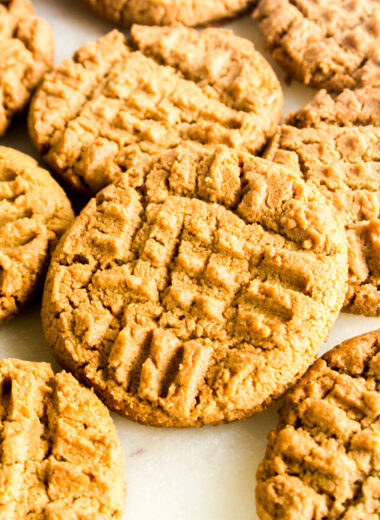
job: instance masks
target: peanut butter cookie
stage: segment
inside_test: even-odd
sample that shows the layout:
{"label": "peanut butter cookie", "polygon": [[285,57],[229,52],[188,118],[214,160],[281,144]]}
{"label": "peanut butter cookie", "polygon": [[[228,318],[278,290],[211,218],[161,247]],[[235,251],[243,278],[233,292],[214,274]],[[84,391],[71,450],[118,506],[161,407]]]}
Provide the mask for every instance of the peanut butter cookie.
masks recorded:
{"label": "peanut butter cookie", "polygon": [[266,153],[267,158],[291,166],[297,170],[305,180],[315,183],[322,192],[334,205],[345,221],[349,250],[349,288],[345,303],[345,310],[370,316],[380,316],[380,137],[379,117],[380,97],[380,89],[368,89],[345,91],[334,101],[324,90],[318,93],[315,99],[304,108],[290,117],[289,122],[298,126],[285,125],[281,127]]}
{"label": "peanut butter cookie", "polygon": [[343,228],[333,209],[314,186],[308,186],[293,172],[252,155],[222,147],[215,151],[186,150],[186,146],[165,152],[159,163],[151,165],[139,190],[129,187],[131,176],[126,175],[97,194],[82,212],[58,246],[50,267],[44,292],[42,316],[46,338],[60,363],[97,392],[107,405],[134,420],[158,426],[199,426],[206,423],[220,423],[246,417],[265,408],[306,370],[333,324],[344,298],[347,274],[346,243]]}
{"label": "peanut butter cookie", "polygon": [[380,5],[378,0],[261,0],[254,15],[259,19],[259,24],[267,47],[275,58],[287,71],[289,78],[295,78],[310,86],[336,91],[340,91],[346,88],[355,88],[367,86],[380,87]]}
{"label": "peanut butter cookie", "polygon": [[52,32],[47,22],[35,16],[33,6],[29,0],[0,0],[0,136],[5,132],[13,116],[23,110],[27,104],[34,90],[46,72],[52,67],[54,58],[54,40]]}
{"label": "peanut butter cookie", "polygon": [[0,360],[1,453],[0,472],[1,476],[0,503],[0,517],[9,520],[29,519],[38,520],[57,520],[80,519],[114,520],[121,519],[124,499],[123,455],[114,425],[107,409],[91,391],[80,385],[69,373],[61,372],[55,375],[48,363],[35,363],[13,359]]}
{"label": "peanut butter cookie", "polygon": [[379,450],[380,428],[380,329],[348,340],[333,349],[315,363],[287,396],[281,409],[279,426],[270,433],[265,457],[258,470],[257,479],[257,511],[261,520],[290,520],[294,519],[311,520],[378,520],[380,512],[380,467]]}
{"label": "peanut butter cookie", "polygon": [[181,23],[188,26],[203,24],[215,20],[223,18],[231,17],[243,11],[254,0],[126,0],[83,0],[91,9],[102,17],[114,23],[130,26],[134,23],[150,25],[171,25],[177,23]]}
{"label": "peanut butter cookie", "polygon": [[319,91],[311,101],[295,113],[291,114],[286,120],[287,124],[300,128],[311,127],[318,127],[326,125],[343,126],[380,126],[380,88],[375,88],[368,87],[354,90],[346,89],[335,98],[329,95],[327,91],[323,89]]}
{"label": "peanut butter cookie", "polygon": [[40,168],[34,159],[13,149],[0,147],[0,323],[18,313],[20,309],[30,298],[39,285],[51,252],[58,239],[66,229],[73,218],[73,214],[70,203],[63,191],[46,170]]}
{"label": "peanut butter cookie", "polygon": [[73,58],[64,60],[44,80],[33,100],[29,120],[31,138],[46,161],[75,189],[87,194],[95,193],[116,178],[130,166],[130,157],[137,150],[150,156],[188,141],[210,144],[225,144],[232,147],[243,147],[251,152],[258,151],[275,131],[282,109],[282,94],[279,82],[269,65],[250,42],[222,29],[206,29],[201,33],[185,27],[156,27],[132,26],[132,40],[129,44],[121,33],[113,31],[97,41],[84,45]]}

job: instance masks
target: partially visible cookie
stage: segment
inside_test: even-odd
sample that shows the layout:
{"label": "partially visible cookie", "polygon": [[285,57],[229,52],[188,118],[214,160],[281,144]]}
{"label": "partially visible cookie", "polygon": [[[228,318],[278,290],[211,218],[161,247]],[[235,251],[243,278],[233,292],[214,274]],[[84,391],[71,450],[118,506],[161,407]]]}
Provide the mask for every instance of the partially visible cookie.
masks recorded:
{"label": "partially visible cookie", "polygon": [[62,61],[51,73],[47,74],[32,103],[29,118],[30,136],[46,161],[75,189],[87,194],[93,194],[138,162],[138,156],[161,154],[164,150],[188,141],[214,145],[223,144],[233,147],[242,147],[251,152],[259,150],[274,133],[282,113],[282,94],[279,82],[269,65],[250,42],[222,29],[206,29],[201,33],[185,27],[155,27],[133,26],[130,45],[121,33],[113,31],[96,42],[91,42],[80,48],[73,58]]}
{"label": "partially visible cookie", "polygon": [[67,228],[74,216],[69,201],[64,192],[47,171],[39,167],[35,160],[25,154],[9,148],[0,147],[0,323],[19,312],[21,307],[28,301],[40,283],[51,253],[58,239]]}
{"label": "partially visible cookie", "polygon": [[54,40],[52,32],[47,22],[35,16],[33,6],[29,0],[0,0],[0,136],[4,133],[14,115],[22,111],[28,103],[33,92],[46,72],[52,67],[54,58]]}
{"label": "partially visible cookie", "polygon": [[261,520],[339,520],[378,520],[380,511],[380,329],[348,340],[331,350],[314,364],[296,386],[286,397],[280,412],[280,424],[270,433],[265,457],[258,470],[257,477],[257,511]]}
{"label": "partially visible cookie", "polygon": [[69,374],[65,372],[54,374],[49,363],[35,363],[13,359],[0,360],[0,394],[1,460],[0,516],[5,519],[61,520],[78,519],[116,520],[122,517],[125,489],[123,469],[123,455],[115,427],[107,409],[91,391],[81,385]]}
{"label": "partially visible cookie", "polygon": [[358,0],[342,2],[342,0],[319,1],[303,0],[261,0],[255,13],[267,47],[275,58],[286,70],[290,78],[295,78],[310,86],[336,91],[340,91],[346,88],[355,88],[367,86],[380,87],[380,6],[378,0]]}
{"label": "partially visible cookie", "polygon": [[300,128],[309,127],[320,127],[324,125],[345,126],[362,126],[371,125],[380,127],[380,88],[375,88],[367,87],[353,90],[345,89],[335,99],[325,90],[320,90],[310,102],[296,112],[292,114],[286,119],[286,123]]}
{"label": "partially visible cookie", "polygon": [[283,125],[277,133],[265,155],[269,159],[295,168],[305,180],[315,183],[321,191],[334,205],[343,218],[345,223],[349,248],[349,288],[345,303],[345,310],[370,316],[380,316],[380,128],[379,123],[380,89],[360,89],[356,91],[344,91],[335,101],[324,91],[319,92],[312,102],[288,119],[297,126]]}
{"label": "partially visible cookie", "polygon": [[172,25],[177,23],[181,23],[188,26],[203,24],[219,19],[231,17],[243,11],[254,0],[126,0],[84,0],[87,5],[102,17],[114,23],[129,26],[135,23],[150,25]]}
{"label": "partially visible cookie", "polygon": [[46,339],[61,364],[94,389],[107,405],[133,420],[160,426],[199,426],[203,424],[225,422],[247,417],[264,409],[303,373],[315,357],[338,313],[346,292],[347,262],[344,230],[331,207],[313,185],[309,187],[293,172],[252,155],[222,147],[215,151],[183,147],[165,152],[159,162],[150,166],[138,191],[128,186],[139,170],[129,171],[116,183],[108,186],[92,199],[60,242],[52,259],[44,291],[42,318]]}

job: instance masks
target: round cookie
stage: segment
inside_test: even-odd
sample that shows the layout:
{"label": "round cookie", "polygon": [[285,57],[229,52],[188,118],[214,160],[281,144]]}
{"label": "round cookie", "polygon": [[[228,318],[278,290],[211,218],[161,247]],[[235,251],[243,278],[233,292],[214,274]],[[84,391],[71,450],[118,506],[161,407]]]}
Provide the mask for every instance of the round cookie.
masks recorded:
{"label": "round cookie", "polygon": [[378,0],[359,0],[342,2],[341,0],[320,1],[310,0],[261,0],[254,15],[259,20],[259,24],[266,46],[280,65],[284,67],[290,78],[295,78],[307,85],[319,88],[322,87],[337,92],[347,88],[355,88],[367,86],[380,87],[380,5]]}
{"label": "round cookie", "polygon": [[[96,391],[108,406],[128,417],[146,424],[165,426],[199,426],[203,424],[225,422],[247,417],[264,409],[305,371],[321,346],[341,307],[346,289],[347,263],[344,230],[331,207],[313,185],[309,187],[293,172],[252,155],[222,147],[215,151],[185,147],[165,152],[158,164],[151,164],[138,191],[130,187],[128,174],[98,193],[89,203],[60,242],[51,263],[44,291],[42,318],[46,338],[59,362]],[[139,173],[135,170],[130,172],[132,178]]]}
{"label": "round cookie", "polygon": [[52,67],[54,58],[54,40],[52,32],[47,22],[35,16],[33,6],[29,0],[0,0],[0,136],[4,133],[14,115],[22,111],[28,103],[33,91],[39,83],[45,73]]}
{"label": "round cookie", "polygon": [[129,44],[121,33],[113,31],[97,41],[84,45],[73,58],[62,61],[44,80],[32,102],[29,118],[30,135],[37,148],[51,167],[75,189],[87,194],[95,193],[139,161],[134,151],[150,156],[189,141],[211,144],[223,144],[233,147],[242,147],[251,152],[259,150],[274,133],[282,111],[282,94],[280,85],[270,66],[254,48],[252,43],[224,29],[206,29],[201,33],[185,27],[158,27],[132,26],[132,40]]}
{"label": "round cookie", "polygon": [[47,171],[39,167],[36,161],[27,155],[12,149],[0,146],[0,323],[8,319],[19,312],[21,307],[28,301],[38,287],[47,265],[50,254],[58,239],[67,228],[74,216],[69,201],[64,192]]}
{"label": "round cookie", "polygon": [[127,1],[123,0],[83,0],[91,9],[102,17],[114,23],[129,26],[135,23],[150,25],[171,25],[179,23],[189,26],[204,24],[211,21],[223,18],[231,17],[243,11],[254,0],[131,0]]}
{"label": "round cookie", "polygon": [[92,392],[78,383],[72,375],[63,371],[55,375],[48,363],[35,363],[13,359],[2,359],[0,363],[1,458],[0,469],[2,483],[0,493],[1,500],[0,511],[2,517],[10,520],[24,518],[36,520],[60,520],[93,518],[99,520],[116,520],[122,518],[125,491],[123,457],[116,430],[107,409]]}
{"label": "round cookie", "polygon": [[291,115],[288,121],[298,126],[285,125],[281,127],[266,153],[266,158],[291,166],[297,170],[305,180],[315,183],[322,192],[334,205],[344,219],[349,247],[349,288],[345,303],[345,310],[370,316],[380,316],[380,130],[379,121],[380,89],[367,88],[354,91],[345,90],[335,101],[324,91],[319,92],[312,102],[295,114]]}
{"label": "round cookie", "polygon": [[265,457],[258,470],[256,495],[258,514],[261,520],[288,520],[301,518],[305,520],[377,520],[379,516],[380,465],[379,452],[380,424],[379,420],[380,406],[380,329],[348,340],[331,350],[314,364],[290,393],[286,397],[280,411],[279,426],[270,433]]}

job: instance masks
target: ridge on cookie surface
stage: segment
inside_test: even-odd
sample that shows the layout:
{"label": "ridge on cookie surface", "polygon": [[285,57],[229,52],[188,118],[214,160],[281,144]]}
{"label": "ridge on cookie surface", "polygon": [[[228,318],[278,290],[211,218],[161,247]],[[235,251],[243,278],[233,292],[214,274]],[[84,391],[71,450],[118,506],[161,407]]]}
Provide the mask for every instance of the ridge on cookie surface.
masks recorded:
{"label": "ridge on cookie surface", "polygon": [[97,41],[84,44],[71,59],[65,59],[46,75],[32,102],[29,115],[29,130],[33,142],[49,165],[75,189],[88,195],[95,193],[127,170],[138,156],[160,154],[165,150],[189,141],[212,145],[223,144],[236,148],[241,147],[251,152],[258,151],[273,134],[281,117],[283,99],[280,85],[270,66],[254,48],[252,43],[224,29],[209,28],[199,33],[195,30],[183,27],[147,27],[134,25],[131,30],[132,39],[129,43],[120,32],[114,30]]}
{"label": "ridge on cookie surface", "polygon": [[2,359],[0,365],[1,458],[0,467],[2,482],[0,493],[0,516],[9,520],[29,518],[35,520],[61,520],[85,518],[100,520],[116,520],[122,518],[125,490],[123,456],[116,430],[108,411],[93,392],[82,386],[72,375],[65,372],[54,374],[50,365],[46,363],[35,363],[13,359]]}
{"label": "ridge on cookie surface", "polygon": [[35,16],[32,4],[29,0],[0,0],[0,75],[1,79],[0,92],[0,136],[5,132],[13,117],[25,108],[34,90],[40,82],[44,74],[52,67],[54,58],[54,38],[50,27],[45,20]]}
{"label": "ridge on cookie surface", "polygon": [[39,287],[47,267],[49,258],[59,238],[70,224],[74,216],[70,202],[62,189],[45,169],[41,168],[33,158],[13,149],[0,146],[0,311],[0,323],[14,316],[31,298]]}
{"label": "ridge on cookie surface", "polygon": [[[305,371],[323,342],[339,311],[345,293],[347,273],[346,243],[343,229],[330,204],[326,202],[315,187],[306,185],[295,173],[268,161],[221,146],[214,150],[194,145],[186,145],[166,152],[141,173],[136,169],[101,191],[87,205],[58,246],[51,264],[45,287],[42,314],[45,336],[60,363],[88,385],[112,408],[132,419],[148,424],[164,426],[199,426],[206,423],[220,423],[246,417],[264,409]],[[131,187],[131,179],[139,179],[139,173],[145,175],[136,190]],[[230,185],[223,184],[226,176],[230,179]]]}
{"label": "ridge on cookie surface", "polygon": [[372,125],[378,127],[380,126],[380,88],[367,87],[353,90],[347,89],[343,90],[336,98],[332,97],[325,89],[320,90],[310,102],[296,112],[292,114],[286,119],[286,123],[299,128],[312,127],[316,128],[321,126],[330,124],[336,126],[361,126]]}
{"label": "ridge on cookie surface", "polygon": [[345,310],[370,316],[380,316],[380,168],[380,128],[379,124],[380,90],[368,88],[353,91],[345,90],[335,101],[324,91],[319,92],[311,102],[288,119],[288,124],[281,126],[269,146],[265,154],[265,158],[293,167],[305,181],[314,183],[333,204],[344,220],[349,248],[349,287],[345,303]]}
{"label": "ridge on cookie surface", "polygon": [[338,93],[345,88],[355,89],[367,86],[380,87],[380,6],[378,0],[355,0],[351,1],[333,0],[260,0],[254,16],[259,19],[259,25],[266,46],[278,63],[286,70],[289,79],[296,79],[311,87],[324,88]]}
{"label": "ridge on cookie surface", "polygon": [[257,511],[261,520],[290,519],[315,520],[377,520],[380,512],[379,494],[380,486],[379,450],[380,428],[379,418],[380,406],[379,380],[380,370],[380,331],[376,330],[347,340],[327,353],[313,365],[295,387],[285,398],[281,408],[279,425],[269,434],[266,455],[259,467],[257,475]]}
{"label": "ridge on cookie surface", "polygon": [[253,0],[131,0],[127,1],[123,0],[83,0],[94,12],[112,22],[128,26],[136,23],[150,25],[169,25],[179,23],[189,26],[203,24],[217,19],[231,17],[243,11]]}

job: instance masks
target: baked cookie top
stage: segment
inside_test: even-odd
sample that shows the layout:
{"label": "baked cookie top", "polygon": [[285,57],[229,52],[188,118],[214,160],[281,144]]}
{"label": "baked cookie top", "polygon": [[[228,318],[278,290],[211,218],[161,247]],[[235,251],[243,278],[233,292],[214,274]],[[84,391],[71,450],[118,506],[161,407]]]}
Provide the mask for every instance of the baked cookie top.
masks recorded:
{"label": "baked cookie top", "polygon": [[90,42],[79,49],[74,58],[64,60],[47,75],[32,102],[29,119],[30,132],[32,139],[46,161],[76,189],[88,194],[95,193],[133,165],[130,158],[137,151],[153,155],[188,141],[210,144],[225,144],[232,147],[242,147],[251,152],[257,151],[275,131],[282,109],[282,94],[279,82],[269,65],[250,42],[222,29],[207,29],[200,33],[193,29],[182,27],[156,27],[132,26],[132,40],[129,44],[121,33],[113,31],[96,42]]}
{"label": "baked cookie top", "polygon": [[197,160],[196,151],[167,151],[146,177],[146,184],[138,191],[128,186],[128,174],[98,193],[82,212],[58,246],[50,267],[44,292],[42,316],[46,338],[61,364],[94,389],[107,405],[134,420],[159,426],[199,426],[206,423],[220,423],[246,417],[264,409],[306,370],[324,340],[341,307],[346,289],[347,266],[344,230],[332,209],[315,187],[306,185],[297,175],[268,161],[222,147],[216,151],[200,151]]}
{"label": "baked cookie top", "polygon": [[121,520],[124,500],[123,455],[114,425],[107,409],[91,391],[81,385],[69,374],[65,372],[54,374],[49,363],[35,363],[13,359],[2,359],[0,363],[1,462],[0,467],[2,482],[0,493],[1,501],[0,509],[2,517],[10,520],[24,518],[58,520],[93,518],[101,520]]}
{"label": "baked cookie top", "polygon": [[49,25],[43,20],[35,16],[33,6],[29,0],[0,0],[0,131],[0,136],[4,133],[14,115],[22,111],[27,104],[34,90],[44,75],[53,65],[54,55],[54,38]]}
{"label": "baked cookie top", "polygon": [[265,155],[269,159],[291,166],[299,172],[303,179],[314,183],[333,204],[343,218],[345,223],[349,248],[349,288],[345,303],[346,310],[371,316],[380,316],[380,132],[379,121],[380,89],[360,89],[352,92],[345,91],[335,101],[325,92],[321,91],[311,103],[290,117],[290,121],[298,126],[284,125],[278,131]]}
{"label": "baked cookie top", "polygon": [[20,308],[28,301],[38,286],[47,265],[50,254],[56,243],[74,217],[70,203],[64,192],[47,171],[39,167],[34,159],[18,151],[0,146],[0,306],[0,323],[19,312]]}
{"label": "baked cookie top", "polygon": [[346,88],[355,88],[367,86],[380,87],[380,5],[378,0],[261,0],[255,13],[267,47],[275,58],[285,69],[289,76],[314,87],[323,87],[329,90],[340,91]]}
{"label": "baked cookie top", "polygon": [[301,518],[305,520],[377,520],[379,516],[380,463],[379,459],[380,415],[380,330],[347,340],[333,349],[315,363],[286,398],[280,412],[280,424],[269,435],[265,458],[259,467],[257,475],[257,511],[261,520],[288,520]]}
{"label": "baked cookie top", "polygon": [[348,89],[343,90],[335,99],[324,89],[320,90],[310,102],[296,112],[292,114],[286,119],[286,123],[299,128],[312,127],[320,127],[325,125],[344,126],[368,126],[366,125],[380,126],[380,88],[364,87],[366,88],[352,90]]}
{"label": "baked cookie top", "polygon": [[96,13],[112,22],[128,26],[136,23],[150,25],[172,25],[177,23],[181,23],[188,26],[203,24],[215,20],[234,16],[244,10],[253,0],[135,0],[131,1],[119,0],[84,0]]}

